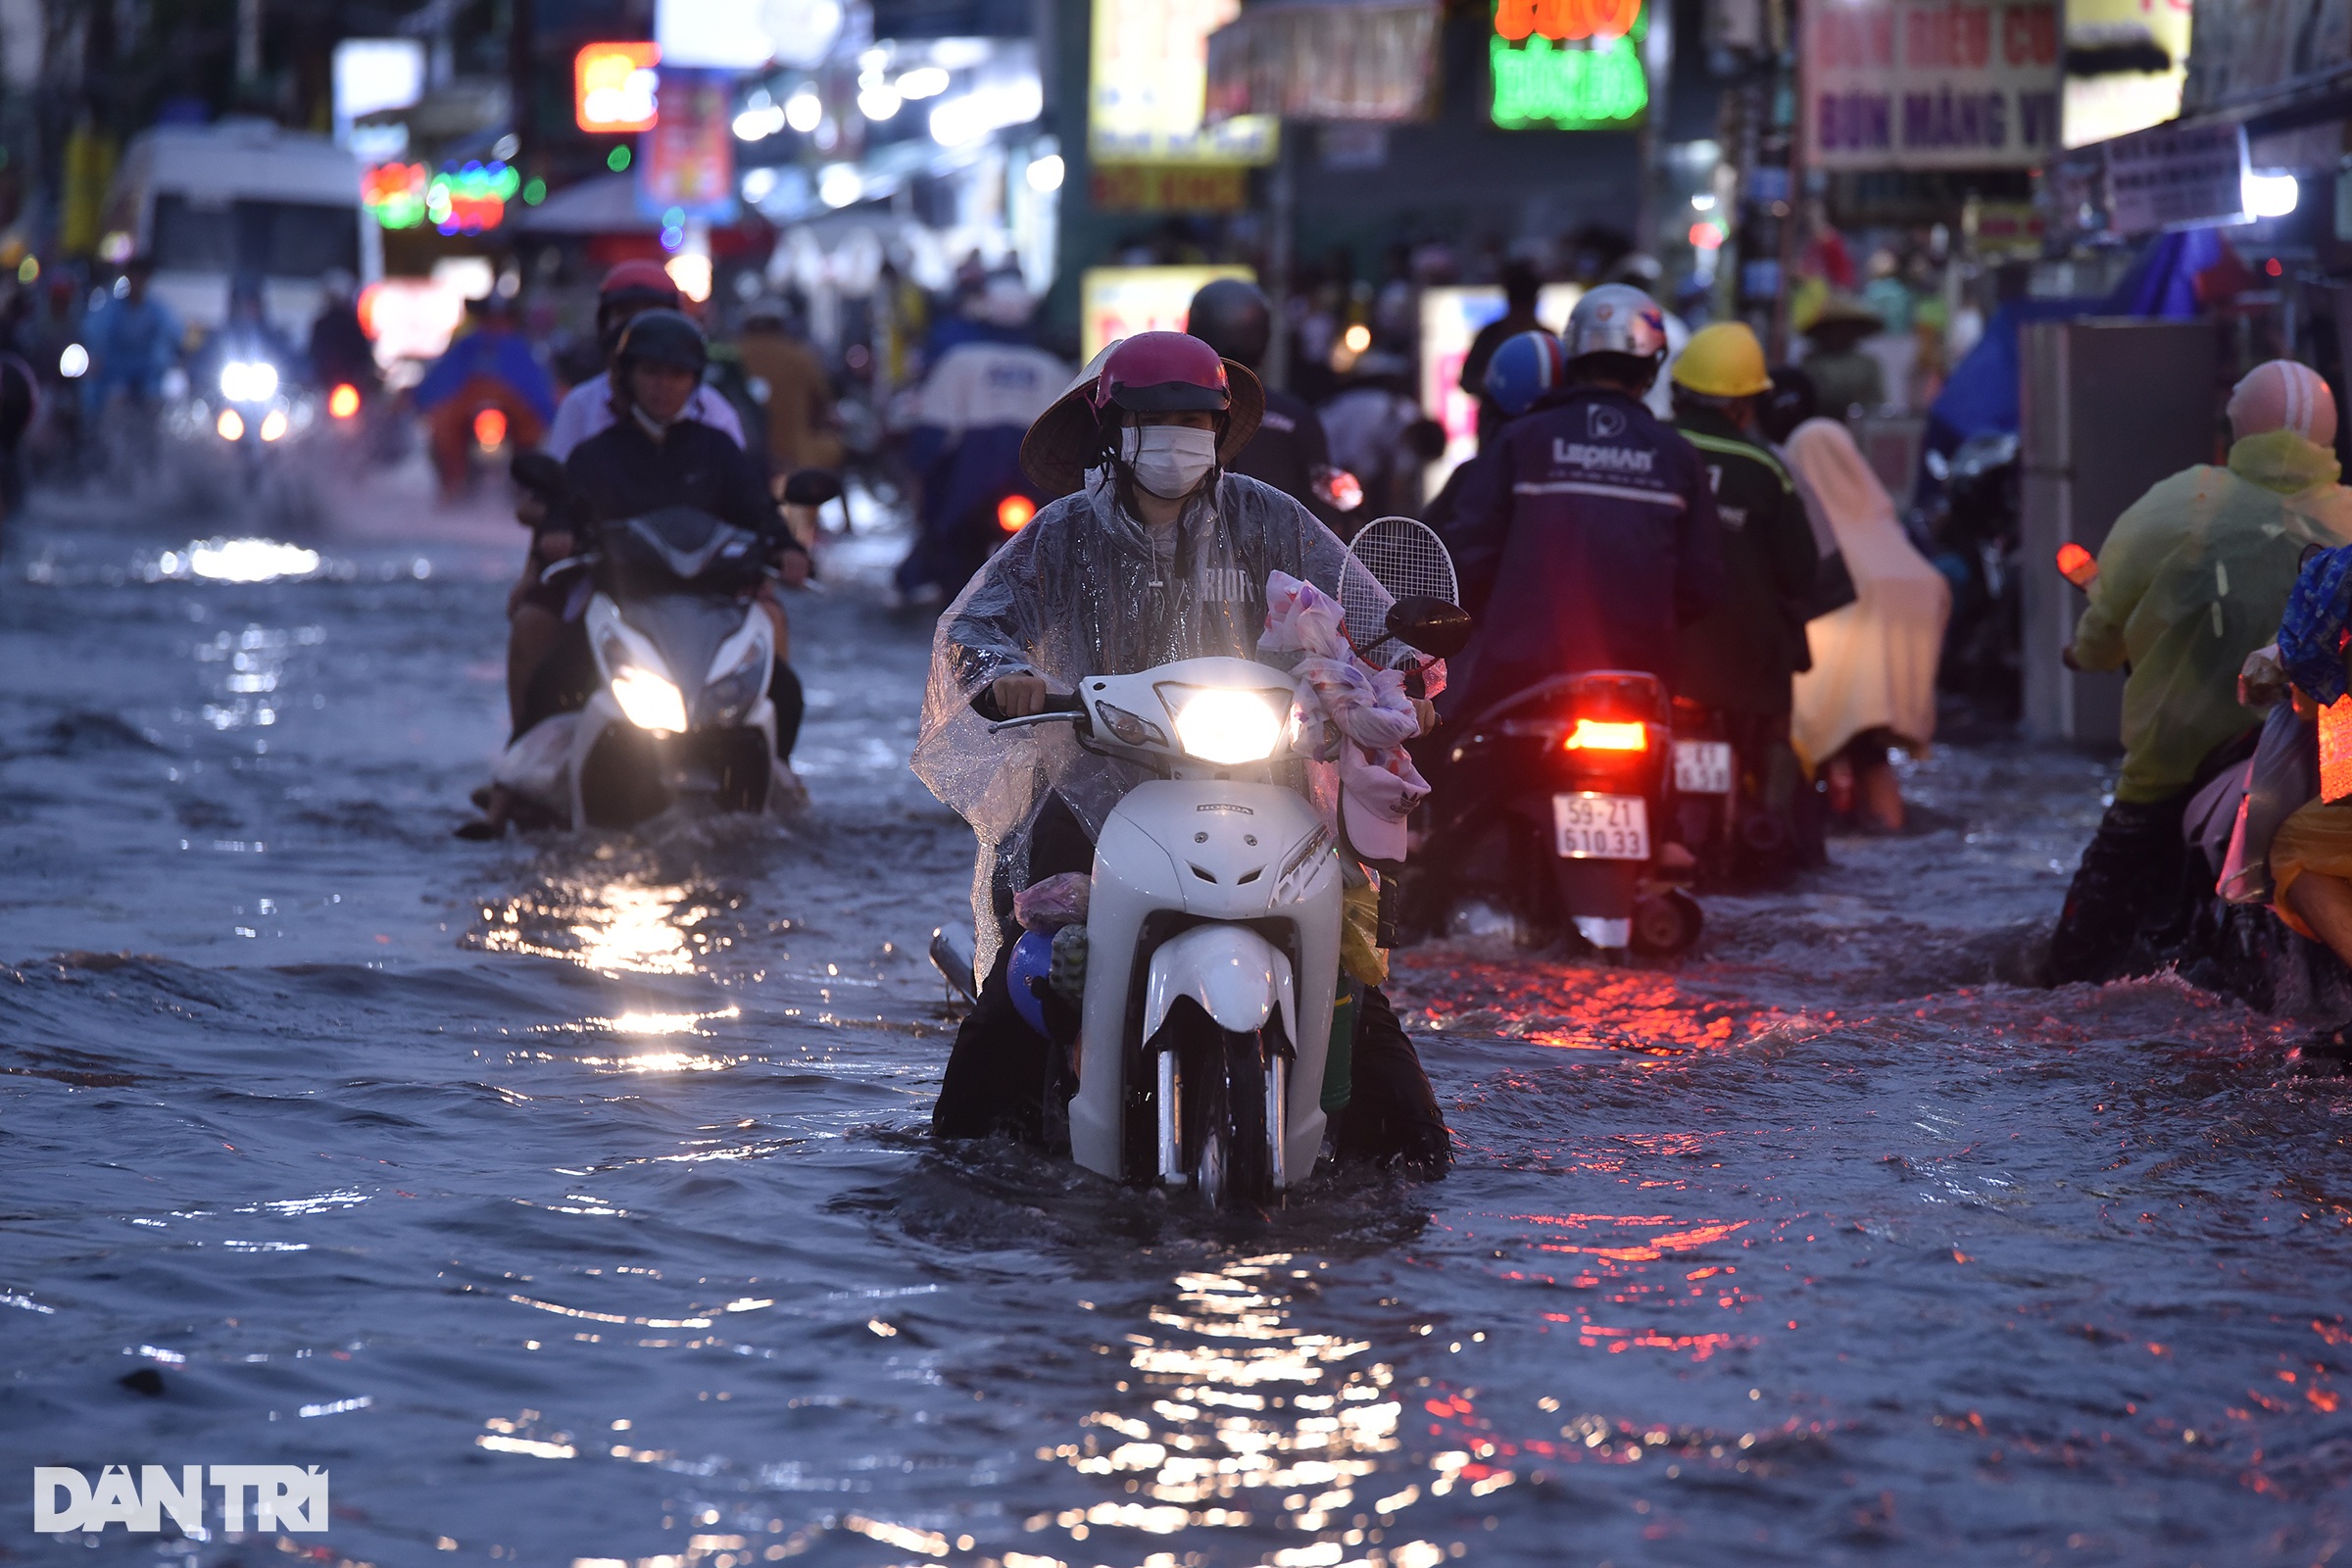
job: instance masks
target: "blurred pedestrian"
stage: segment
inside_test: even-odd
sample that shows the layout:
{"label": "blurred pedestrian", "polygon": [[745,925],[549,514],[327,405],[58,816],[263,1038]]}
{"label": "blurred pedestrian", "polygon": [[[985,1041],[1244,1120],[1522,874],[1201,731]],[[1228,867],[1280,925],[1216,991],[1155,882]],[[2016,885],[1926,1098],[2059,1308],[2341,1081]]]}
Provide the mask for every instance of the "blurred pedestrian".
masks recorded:
{"label": "blurred pedestrian", "polygon": [[[1255,435],[1226,466],[1229,471],[1263,481],[1298,501],[1329,526],[1340,528],[1345,511],[1335,503],[1332,487],[1334,475],[1329,440],[1318,413],[1302,399],[1270,386],[1265,388],[1265,408]],[[1185,331],[1208,343],[1220,356],[1257,371],[1272,339],[1271,303],[1255,284],[1235,277],[1210,281],[1198,291],[1188,306]]]}
{"label": "blurred pedestrian", "polygon": [[782,302],[765,299],[753,307],[743,324],[738,350],[746,376],[756,378],[755,398],[763,385],[768,458],[772,474],[780,479],[806,466],[837,471],[844,458],[839,416],[829,375],[814,349],[794,329]]}
{"label": "blurred pedestrian", "polygon": [[1807,507],[1816,509],[1838,547],[1855,593],[1854,603],[1811,620],[1805,628],[1811,667],[1794,678],[1792,737],[1796,750],[1818,775],[1830,774],[1833,804],[1852,800],[1854,812],[1865,826],[1893,833],[1905,824],[1904,806],[1888,753],[1896,745],[1923,754],[1935,737],[1936,664],[1950,606],[1950,585],[1910,543],[1897,518],[1894,504],[1842,422],[1818,416],[1796,426],[1785,446],[1788,464]]}
{"label": "blurred pedestrian", "polygon": [[1378,342],[1357,359],[1351,384],[1320,410],[1334,464],[1355,475],[1364,500],[1356,515],[1365,521],[1387,514],[1417,514],[1422,501],[1422,477],[1426,465],[1444,453],[1444,430],[1424,415],[1411,391],[1410,362],[1401,354]]}
{"label": "blurred pedestrian", "polygon": [[1500,276],[1505,300],[1504,314],[1478,329],[1464,358],[1458,383],[1462,391],[1478,400],[1477,435],[1482,448],[1506,417],[1491,398],[1485,384],[1487,369],[1496,349],[1507,340],[1523,332],[1542,327],[1536,311],[1543,281],[1536,268],[1525,260],[1514,259],[1505,264]]}
{"label": "blurred pedestrian", "polygon": [[308,335],[307,357],[313,384],[323,389],[349,383],[370,397],[381,386],[373,346],[359,314],[356,279],[347,271],[335,268],[322,275],[322,301]]}
{"label": "blurred pedestrian", "polygon": [[133,257],[122,270],[122,290],[87,317],[82,323],[81,340],[90,361],[83,391],[90,418],[96,420],[119,394],[143,411],[151,409],[159,397],[162,377],[178,360],[182,344],[182,326],[176,315],[148,292],[154,270],[150,257]]}
{"label": "blurred pedestrian", "polygon": [[1803,332],[1812,347],[1801,366],[1813,382],[1823,415],[1839,419],[1877,413],[1886,402],[1886,376],[1881,361],[1861,348],[1863,341],[1883,331],[1886,323],[1876,312],[1844,295],[1831,297]]}
{"label": "blurred pedestrian", "polygon": [[[2134,939],[2171,919],[2178,906],[2185,857],[2180,817],[2195,790],[2260,721],[2239,700],[2237,676],[2249,655],[2272,639],[2289,606],[2305,549],[2352,546],[2352,492],[2338,483],[2335,402],[2326,380],[2303,365],[2275,359],[2238,381],[2227,409],[2234,439],[2225,467],[2200,465],[2161,481],[2120,516],[2098,554],[2099,569],[2065,661],[2076,669],[2110,670],[2129,665],[2123,711],[2124,763],[2109,807],[2078,868],[2050,943],[2052,981],[2105,980],[2132,963]],[[2331,910],[2320,884],[2298,901],[2294,884],[2302,870],[2352,873],[2329,840],[2299,814],[2281,828],[2271,855],[2279,906],[2291,921]],[[2298,687],[2323,704],[2342,694],[2343,660],[2332,646],[2319,665],[2287,663]]]}

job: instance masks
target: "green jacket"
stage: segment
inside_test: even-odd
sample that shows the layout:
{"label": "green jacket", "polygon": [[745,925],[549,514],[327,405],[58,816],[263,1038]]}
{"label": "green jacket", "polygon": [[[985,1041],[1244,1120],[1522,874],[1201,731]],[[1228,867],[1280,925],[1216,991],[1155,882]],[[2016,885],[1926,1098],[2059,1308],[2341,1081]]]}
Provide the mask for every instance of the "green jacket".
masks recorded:
{"label": "green jacket", "polygon": [[1720,527],[1725,592],[1715,608],[1680,630],[1677,696],[1745,714],[1786,713],[1791,709],[1791,676],[1811,665],[1803,624],[1815,591],[1819,559],[1803,503],[1786,467],[1768,449],[1741,436],[1726,416],[1701,409],[1677,419],[1674,427],[1694,445],[1712,482]]}
{"label": "green jacket", "polygon": [[2260,715],[2237,703],[2236,678],[2247,655],[2274,640],[2306,547],[2352,545],[2352,493],[2337,483],[2341,468],[2332,453],[2286,430],[2247,437],[2231,446],[2227,468],[2201,465],[2161,481],[2120,516],[2099,553],[2099,572],[2076,630],[2074,653],[2079,667],[2097,671],[2130,665],[2123,710],[2124,765],[2115,793],[2119,801],[2149,804],[2187,788],[2207,754],[2260,722]]}

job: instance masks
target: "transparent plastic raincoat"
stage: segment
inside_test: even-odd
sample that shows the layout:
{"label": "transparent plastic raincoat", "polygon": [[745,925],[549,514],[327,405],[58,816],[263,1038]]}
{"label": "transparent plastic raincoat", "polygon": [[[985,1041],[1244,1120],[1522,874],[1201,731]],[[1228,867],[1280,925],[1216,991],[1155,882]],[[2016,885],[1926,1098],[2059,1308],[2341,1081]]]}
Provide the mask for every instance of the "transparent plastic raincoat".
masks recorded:
{"label": "transparent plastic raincoat", "polygon": [[[971,702],[1002,675],[1036,674],[1065,693],[1088,675],[1130,673],[1183,659],[1217,656],[1255,659],[1267,612],[1267,578],[1278,569],[1339,598],[1344,575],[1380,593],[1343,542],[1293,499],[1251,478],[1223,473],[1166,531],[1149,530],[1117,504],[1115,484],[1099,468],[1083,490],[1047,505],[972,580],[940,619],[912,767],[934,794],[969,821],[980,842],[972,907],[984,972],[999,941],[994,888],[1000,879],[1016,891],[1027,884],[1028,833],[1033,816],[1049,791],[1059,794],[1090,835],[1098,833],[1116,801],[1150,774],[1139,767],[1083,751],[1066,723],[995,732]],[[1289,782],[1306,788],[1302,768]]]}
{"label": "transparent plastic raincoat", "polygon": [[2207,754],[2259,720],[2238,702],[2237,676],[2249,654],[2275,638],[2307,544],[2336,548],[2352,542],[2352,493],[2335,482],[2341,470],[2332,453],[2285,429],[2240,438],[2230,450],[2228,467],[2198,466],[2158,483],[2119,518],[2099,553],[2099,572],[2076,631],[2075,658],[2083,669],[2112,669],[2131,662],[2122,714],[2126,755],[2115,797],[2124,802],[2154,802],[2185,789]]}

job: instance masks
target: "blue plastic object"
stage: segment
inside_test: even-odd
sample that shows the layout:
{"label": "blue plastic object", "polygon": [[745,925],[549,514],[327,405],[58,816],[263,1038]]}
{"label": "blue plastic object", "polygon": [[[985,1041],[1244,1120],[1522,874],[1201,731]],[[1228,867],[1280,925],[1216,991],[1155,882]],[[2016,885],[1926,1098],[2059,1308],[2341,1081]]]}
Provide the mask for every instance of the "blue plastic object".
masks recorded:
{"label": "blue plastic object", "polygon": [[1053,934],[1038,932],[1025,932],[1014,945],[1008,963],[1007,980],[1012,1002],[1020,1015],[1040,1037],[1050,1038],[1042,1003],[1029,984],[1031,977],[1043,981],[1050,975],[1053,956]]}
{"label": "blue plastic object", "polygon": [[1533,329],[1512,336],[1495,349],[1487,369],[1484,382],[1486,393],[1506,416],[1514,417],[1526,412],[1542,397],[1562,387],[1565,377],[1565,353],[1559,338],[1546,330]]}

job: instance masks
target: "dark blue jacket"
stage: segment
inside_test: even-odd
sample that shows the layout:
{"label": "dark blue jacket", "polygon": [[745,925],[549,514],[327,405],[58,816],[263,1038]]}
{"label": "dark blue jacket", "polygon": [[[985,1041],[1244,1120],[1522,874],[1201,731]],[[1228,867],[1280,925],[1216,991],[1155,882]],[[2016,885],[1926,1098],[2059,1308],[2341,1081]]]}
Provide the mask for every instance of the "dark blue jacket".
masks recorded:
{"label": "dark blue jacket", "polygon": [[1674,685],[1679,627],[1713,608],[1723,588],[1717,517],[1705,466],[1688,440],[1660,422],[1636,398],[1612,389],[1583,386],[1560,393],[1498,430],[1465,483],[1447,541],[1453,550],[1466,607],[1479,616],[1479,629],[1455,670],[1443,706],[1449,715],[1465,716],[1544,678],[1593,668],[1644,669]]}

